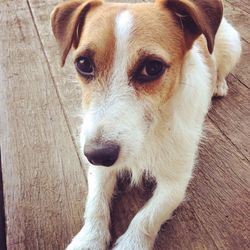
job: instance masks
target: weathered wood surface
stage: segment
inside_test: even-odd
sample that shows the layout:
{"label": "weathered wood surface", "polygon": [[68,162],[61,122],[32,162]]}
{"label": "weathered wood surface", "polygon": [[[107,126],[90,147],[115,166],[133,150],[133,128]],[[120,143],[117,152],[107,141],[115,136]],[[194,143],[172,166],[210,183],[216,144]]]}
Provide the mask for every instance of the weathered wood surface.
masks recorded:
{"label": "weathered wood surface", "polygon": [[[225,9],[224,13],[225,15],[232,24],[236,26],[238,31],[240,32],[242,40],[243,50],[242,54],[241,61],[237,66],[233,72],[233,76],[234,75],[238,78],[241,83],[249,88],[250,88],[249,73],[250,75],[250,66],[249,62],[250,54],[250,33],[249,29],[250,25],[250,19],[249,17],[250,13],[249,9],[250,9],[249,1],[247,0],[245,2],[248,2],[248,4],[238,0],[236,1],[226,0],[228,1],[224,1]],[[236,6],[240,6],[241,8],[236,7]]]}
{"label": "weathered wood surface", "polygon": [[0,92],[1,142],[2,172],[5,206],[6,232],[8,249],[62,249],[80,223],[81,211],[74,207],[82,207],[86,184],[83,173],[62,109],[50,72],[43,53],[42,46],[39,41],[26,1],[19,1],[17,5],[15,1],[0,1],[0,29],[1,33],[0,46],[0,63],[1,67],[0,82]]}
{"label": "weathered wood surface", "polygon": [[[7,244],[9,249],[63,249],[75,233],[80,229],[84,200],[86,196],[86,183],[79,158],[80,152],[76,150],[78,129],[80,120],[77,116],[80,111],[80,90],[75,80],[71,61],[69,60],[65,69],[60,69],[58,50],[50,30],[49,15],[57,0],[22,0],[18,2],[10,0],[0,2],[0,47],[5,49],[0,49],[0,102],[2,171],[4,192]],[[200,153],[193,179],[189,187],[186,201],[176,210],[172,219],[163,226],[155,245],[155,249],[250,249],[249,186],[250,176],[249,172],[250,160],[250,130],[249,55],[250,51],[249,14],[248,1],[235,1],[227,0],[225,4],[225,14],[240,31],[243,39],[243,56],[240,64],[229,77],[230,91],[228,97],[214,100],[206,123],[207,135],[200,148]],[[120,181],[113,203],[111,229],[114,240],[125,231],[132,217],[150,196],[153,185],[147,182],[140,188],[129,188],[126,181]]]}

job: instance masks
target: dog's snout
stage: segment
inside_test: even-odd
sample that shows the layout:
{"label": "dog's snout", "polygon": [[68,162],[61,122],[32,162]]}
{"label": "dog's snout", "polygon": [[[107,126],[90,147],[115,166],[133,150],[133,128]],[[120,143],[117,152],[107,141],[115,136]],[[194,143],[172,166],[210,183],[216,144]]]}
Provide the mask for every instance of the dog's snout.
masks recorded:
{"label": "dog's snout", "polygon": [[86,144],[84,148],[84,154],[87,158],[90,163],[94,165],[100,165],[108,167],[113,165],[117,160],[119,155],[120,150],[120,146],[114,143],[102,144],[97,144],[91,143],[93,144]]}

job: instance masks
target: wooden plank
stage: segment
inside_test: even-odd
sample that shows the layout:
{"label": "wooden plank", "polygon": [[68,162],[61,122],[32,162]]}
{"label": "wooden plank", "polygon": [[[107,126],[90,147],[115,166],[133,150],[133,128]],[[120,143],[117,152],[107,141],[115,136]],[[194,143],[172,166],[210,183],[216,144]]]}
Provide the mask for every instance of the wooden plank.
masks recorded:
{"label": "wooden plank", "polygon": [[[243,39],[250,43],[250,34],[249,30],[250,24],[249,14],[235,6],[235,5],[230,3],[226,1],[227,2],[224,1],[225,10],[224,13],[225,17],[235,26],[240,33]],[[249,5],[245,4],[246,8]]]}
{"label": "wooden plank", "polygon": [[80,164],[54,85],[36,33],[26,1],[24,0],[17,3],[13,1],[0,1],[0,28],[2,35],[0,39],[0,95],[0,115],[1,119],[0,130],[4,195],[7,231],[6,232],[8,249],[35,249],[63,249],[81,223],[80,219],[84,198],[86,194],[86,184]]}
{"label": "wooden plank", "polygon": [[[70,53],[69,55],[66,64],[63,69],[60,66],[60,58],[59,51],[50,27],[50,14],[54,7],[60,1],[56,0],[29,0],[28,2],[31,11],[39,34],[39,38],[44,48],[44,52],[46,56],[46,59],[50,69],[60,101],[65,114],[70,131],[73,136],[74,142],[77,146],[77,149],[79,149],[79,137],[81,121],[81,91],[79,83],[76,81],[74,64],[72,63],[72,59]],[[82,153],[78,151],[79,156]]]}
{"label": "wooden plank", "polygon": [[249,10],[249,6],[243,1],[230,1],[232,0],[225,2],[225,15],[228,20],[229,20],[240,33],[242,38],[242,54],[241,59],[239,63],[235,69],[234,68],[233,74],[240,82],[249,88],[250,88],[250,67],[249,63],[250,53],[250,34],[249,29],[250,25],[250,21],[249,14],[244,10]]}
{"label": "wooden plank", "polygon": [[250,11],[249,0],[226,0],[224,1],[229,3],[236,8],[238,8],[247,13],[248,14],[250,14]]}
{"label": "wooden plank", "polygon": [[206,230],[211,236],[219,249],[249,249],[250,244],[249,231],[250,222],[249,211],[249,197],[250,175],[249,171],[250,163],[242,155],[236,151],[234,146],[222,135],[218,129],[209,122],[206,123],[208,127],[206,144],[202,144],[200,148],[200,160],[193,185],[195,192],[199,197],[194,197],[192,200],[197,215],[201,223],[206,226]]}
{"label": "wooden plank", "polygon": [[241,152],[250,162],[250,129],[249,131],[250,123],[250,89],[240,83],[233,75],[229,75],[229,77],[227,78],[229,86],[229,93],[226,97],[222,98],[214,98],[213,103],[209,117],[230,140]]}
{"label": "wooden plank", "polygon": [[250,67],[249,63],[250,51],[250,42],[249,29],[250,21],[248,13],[238,8],[238,4],[228,3],[231,1],[227,1],[225,4],[225,15],[228,19],[240,33],[242,37],[242,42],[243,50],[241,59],[239,63],[227,79],[229,87],[229,95],[224,98],[215,98],[213,101],[212,110],[209,114],[209,116],[214,123],[218,126],[221,131],[237,148],[249,161],[250,159],[250,139],[250,133],[249,129],[250,125],[250,84]]}

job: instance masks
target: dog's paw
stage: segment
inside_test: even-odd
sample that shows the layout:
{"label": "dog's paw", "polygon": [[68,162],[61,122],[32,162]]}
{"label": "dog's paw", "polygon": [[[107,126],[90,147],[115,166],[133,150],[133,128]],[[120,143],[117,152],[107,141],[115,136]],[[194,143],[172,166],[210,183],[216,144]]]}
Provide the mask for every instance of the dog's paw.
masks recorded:
{"label": "dog's paw", "polygon": [[118,239],[116,242],[114,247],[113,250],[152,250],[153,246],[154,240],[141,234],[131,234],[127,232],[119,238]]}
{"label": "dog's paw", "polygon": [[66,249],[67,250],[106,250],[110,240],[110,234],[107,230],[102,231],[98,230],[98,231],[86,229],[83,227],[81,231],[76,235]]}
{"label": "dog's paw", "polygon": [[213,96],[226,96],[228,91],[228,87],[227,83],[225,79],[222,80],[217,82],[216,85],[215,89],[214,90]]}

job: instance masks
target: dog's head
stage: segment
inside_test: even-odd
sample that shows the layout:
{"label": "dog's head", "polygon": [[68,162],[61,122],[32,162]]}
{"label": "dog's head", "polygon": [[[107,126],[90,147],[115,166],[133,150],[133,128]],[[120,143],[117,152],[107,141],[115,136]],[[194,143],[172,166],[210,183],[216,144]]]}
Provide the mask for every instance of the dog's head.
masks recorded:
{"label": "dog's head", "polygon": [[73,0],[57,5],[51,15],[51,20],[53,31],[61,51],[61,62],[63,66],[69,50],[73,47],[74,62],[83,90],[84,119],[82,140],[84,148],[84,154],[92,164],[105,166],[118,165],[136,157],[145,145],[149,134],[153,134],[160,139],[160,131],[164,130],[164,124],[168,119],[165,109],[168,102],[174,95],[179,85],[184,57],[191,48],[194,42],[201,34],[205,36],[209,53],[213,52],[214,39],[222,17],[222,5],[220,0],[158,0],[154,3],[126,4],[103,3],[99,0],[82,1],[78,0]]}

